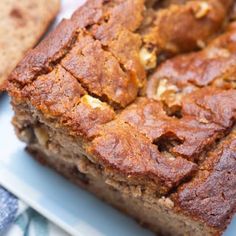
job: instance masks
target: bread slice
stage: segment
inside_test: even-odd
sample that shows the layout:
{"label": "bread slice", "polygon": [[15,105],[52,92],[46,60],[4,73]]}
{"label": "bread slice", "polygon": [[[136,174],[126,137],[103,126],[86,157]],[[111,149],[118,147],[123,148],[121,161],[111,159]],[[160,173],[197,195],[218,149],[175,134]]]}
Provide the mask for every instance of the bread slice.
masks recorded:
{"label": "bread slice", "polygon": [[43,34],[47,28],[50,23],[58,12],[60,4],[60,0],[23,0],[19,1],[13,0],[1,0],[0,3],[0,62],[1,65],[0,70],[0,87],[19,61],[21,60],[23,56],[26,51],[34,46]]}

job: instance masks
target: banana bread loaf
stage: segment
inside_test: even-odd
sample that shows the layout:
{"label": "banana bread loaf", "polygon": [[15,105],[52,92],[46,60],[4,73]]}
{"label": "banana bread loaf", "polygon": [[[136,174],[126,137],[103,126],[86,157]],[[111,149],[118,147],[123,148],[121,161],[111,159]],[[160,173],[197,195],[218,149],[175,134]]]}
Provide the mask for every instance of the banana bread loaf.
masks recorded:
{"label": "banana bread loaf", "polygon": [[27,148],[37,160],[53,168],[75,183],[87,189],[111,204],[137,219],[140,223],[161,235],[217,236],[222,234],[231,220],[236,210],[236,102],[235,51],[236,29],[235,24],[231,22],[233,0],[208,0],[202,1],[172,0],[164,1],[146,0],[89,0],[72,15],[71,19],[62,21],[52,33],[24,58],[11,75],[7,85],[15,113],[13,121],[18,137],[27,143]]}

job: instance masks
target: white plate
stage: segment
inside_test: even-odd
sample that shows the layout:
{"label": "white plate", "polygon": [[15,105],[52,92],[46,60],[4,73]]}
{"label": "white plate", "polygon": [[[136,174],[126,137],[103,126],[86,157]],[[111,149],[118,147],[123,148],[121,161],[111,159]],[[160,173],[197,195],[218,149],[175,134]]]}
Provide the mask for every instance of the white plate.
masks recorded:
{"label": "white plate", "polygon": [[[136,222],[120,213],[83,190],[72,184],[56,173],[47,168],[40,165],[31,158],[24,150],[25,145],[16,138],[11,122],[11,118],[13,114],[9,102],[9,98],[5,95],[0,96],[0,148],[1,152],[0,159],[0,184],[13,193],[50,220],[58,225],[71,235],[86,236],[152,236],[152,233],[140,227]],[[84,1],[72,0],[63,0],[62,11],[57,20],[63,17],[69,17],[72,11],[78,6],[78,2],[82,3]],[[236,218],[225,234],[225,236],[235,236],[236,228]]]}

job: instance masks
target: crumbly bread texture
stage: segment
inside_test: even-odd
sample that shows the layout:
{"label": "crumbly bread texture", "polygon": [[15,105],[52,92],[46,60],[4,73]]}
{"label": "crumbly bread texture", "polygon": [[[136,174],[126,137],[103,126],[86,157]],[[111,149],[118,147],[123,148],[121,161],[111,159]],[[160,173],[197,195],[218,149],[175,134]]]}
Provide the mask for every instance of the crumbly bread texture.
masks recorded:
{"label": "crumbly bread texture", "polygon": [[0,87],[21,59],[26,51],[34,46],[43,34],[52,20],[53,20],[59,10],[59,0],[22,0],[18,1],[14,0],[1,0],[0,3],[0,60],[1,67],[0,70]]}
{"label": "crumbly bread texture", "polygon": [[233,0],[197,1],[173,0],[166,1],[122,0],[109,1],[103,0],[89,0],[73,14],[70,20],[63,20],[55,30],[33,50],[29,52],[10,76],[7,87],[12,99],[12,104],[15,111],[13,123],[20,139],[27,143],[29,150],[34,153],[37,159],[57,170],[68,178],[136,218],[139,222],[160,234],[166,235],[217,236],[222,234],[231,220],[236,210],[236,138],[235,41],[236,27],[232,20]]}

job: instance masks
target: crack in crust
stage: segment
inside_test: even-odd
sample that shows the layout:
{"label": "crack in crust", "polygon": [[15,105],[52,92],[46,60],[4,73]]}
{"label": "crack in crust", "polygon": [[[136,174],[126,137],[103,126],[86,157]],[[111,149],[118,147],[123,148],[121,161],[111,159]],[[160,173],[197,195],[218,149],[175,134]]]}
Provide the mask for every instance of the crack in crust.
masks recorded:
{"label": "crack in crust", "polygon": [[235,55],[236,50],[235,45],[236,27],[235,23],[232,23],[226,32],[215,39],[204,49],[198,52],[178,56],[163,63],[150,78],[147,87],[147,96],[164,102],[170,109],[175,109],[175,102],[179,97],[178,104],[181,107],[181,101],[185,94],[188,94],[201,88],[208,86],[225,89],[236,89],[235,74]]}
{"label": "crack in crust", "polygon": [[236,135],[235,130],[227,137],[221,143],[217,148],[209,153],[206,161],[201,164],[200,169],[196,177],[188,183],[184,184],[174,196],[178,202],[180,208],[185,210],[189,215],[197,215],[203,222],[206,221],[215,227],[224,228],[230,221],[232,216],[235,212],[236,182],[235,178],[236,162]]}

